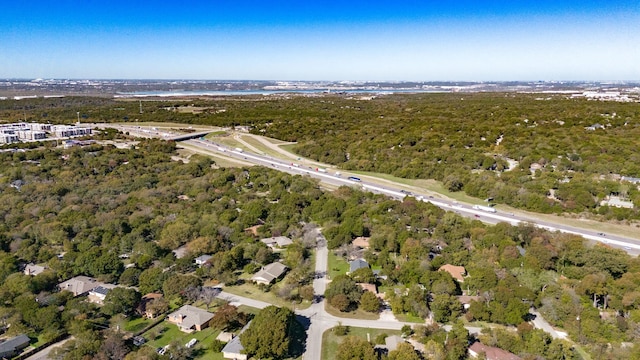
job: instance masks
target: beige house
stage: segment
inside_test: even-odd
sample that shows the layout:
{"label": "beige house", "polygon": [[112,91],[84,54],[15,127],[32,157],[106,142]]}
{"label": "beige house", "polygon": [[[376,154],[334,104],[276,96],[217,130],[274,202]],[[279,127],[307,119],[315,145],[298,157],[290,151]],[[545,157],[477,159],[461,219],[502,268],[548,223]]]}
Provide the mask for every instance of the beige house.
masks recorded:
{"label": "beige house", "polygon": [[181,331],[189,333],[195,331],[201,331],[209,326],[209,321],[214,315],[214,314],[202,309],[189,305],[185,305],[176,311],[168,316],[167,321],[178,326]]}
{"label": "beige house", "polygon": [[462,266],[457,266],[449,264],[445,264],[438,269],[438,271],[443,271],[447,272],[455,279],[459,282],[464,282],[464,277],[466,274],[466,269]]}
{"label": "beige house", "polygon": [[280,277],[286,272],[287,268],[284,264],[278,262],[274,262],[264,267],[259,271],[252,276],[251,280],[257,283],[267,285],[273,282]]}
{"label": "beige house", "polygon": [[264,238],[260,240],[260,241],[264,243],[269,247],[273,249],[282,248],[286,247],[292,244],[293,242],[290,238],[283,236],[279,236],[277,237]]}
{"label": "beige house", "polygon": [[34,276],[38,275],[46,270],[45,266],[38,265],[30,263],[31,264],[27,264],[24,270],[24,275]]}
{"label": "beige house", "polygon": [[357,237],[352,241],[352,245],[357,248],[365,249],[369,249],[370,245],[369,244],[369,237]]}
{"label": "beige house", "polygon": [[485,360],[522,360],[522,358],[512,353],[502,349],[496,347],[488,346],[479,342],[475,342],[468,348],[468,352],[471,358],[480,358],[483,353]]}
{"label": "beige house", "polygon": [[90,277],[84,276],[77,276],[59,284],[58,287],[61,291],[68,291],[72,292],[74,296],[78,296],[86,294],[95,288],[104,284]]}

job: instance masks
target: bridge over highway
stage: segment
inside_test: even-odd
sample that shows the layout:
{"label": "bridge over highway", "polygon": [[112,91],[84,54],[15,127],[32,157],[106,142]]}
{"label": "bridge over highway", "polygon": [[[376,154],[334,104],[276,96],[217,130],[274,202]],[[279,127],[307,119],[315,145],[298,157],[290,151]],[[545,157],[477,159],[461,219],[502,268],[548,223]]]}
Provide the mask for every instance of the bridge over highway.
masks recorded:
{"label": "bridge over highway", "polygon": [[177,135],[172,137],[165,138],[166,140],[170,140],[178,142],[183,141],[200,138],[205,136],[212,132],[210,131],[206,131],[202,132],[198,132],[186,134]]}

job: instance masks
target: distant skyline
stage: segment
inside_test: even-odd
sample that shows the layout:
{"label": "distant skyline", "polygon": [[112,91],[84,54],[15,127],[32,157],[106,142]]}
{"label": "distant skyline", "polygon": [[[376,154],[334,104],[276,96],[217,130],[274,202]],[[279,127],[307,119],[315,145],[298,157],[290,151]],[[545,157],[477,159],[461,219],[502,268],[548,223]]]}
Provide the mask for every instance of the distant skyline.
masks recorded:
{"label": "distant skyline", "polygon": [[640,0],[583,1],[513,0],[464,1],[281,1],[192,1],[178,2],[69,0],[49,1],[18,1],[3,4],[0,13],[0,78],[186,79],[449,81],[576,80],[640,80]]}

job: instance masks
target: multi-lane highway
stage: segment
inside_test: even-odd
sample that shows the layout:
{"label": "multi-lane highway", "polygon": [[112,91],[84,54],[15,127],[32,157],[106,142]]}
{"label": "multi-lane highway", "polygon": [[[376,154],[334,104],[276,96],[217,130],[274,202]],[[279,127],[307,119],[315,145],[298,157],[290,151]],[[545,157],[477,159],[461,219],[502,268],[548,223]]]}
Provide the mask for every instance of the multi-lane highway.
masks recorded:
{"label": "multi-lane highway", "polygon": [[[413,196],[419,200],[427,202],[447,210],[456,212],[464,216],[472,217],[484,222],[491,223],[505,222],[515,225],[522,223],[530,223],[547,230],[580,235],[589,240],[605,243],[610,246],[620,248],[633,255],[640,255],[640,230],[638,239],[603,233],[563,224],[563,219],[559,217],[556,221],[543,220],[532,214],[525,216],[518,214],[502,212],[496,210],[488,211],[487,207],[470,205],[451,200],[415,193],[410,193],[399,184],[384,186],[341,174],[334,171],[328,171],[323,168],[305,166],[301,164],[247,151],[239,148],[232,148],[206,139],[193,139],[182,142],[204,151],[254,164],[270,167],[287,173],[305,175],[319,179],[322,183],[333,186],[357,186],[365,190],[386,195],[399,200],[403,199],[407,196]],[[111,126],[131,134],[152,137],[169,138],[177,135],[153,128],[142,128],[135,126],[96,124],[96,127]]]}
{"label": "multi-lane highway", "polygon": [[410,193],[399,186],[395,188],[369,183],[360,179],[356,180],[336,173],[331,173],[321,168],[308,167],[263,155],[226,147],[208,140],[189,140],[184,142],[210,151],[221,153],[226,156],[243,160],[293,174],[307,175],[319,179],[321,182],[335,186],[347,185],[352,186],[358,186],[365,190],[387,195],[396,199],[400,200],[410,195],[421,201],[429,202],[444,209],[490,223],[507,222],[513,225],[521,223],[531,223],[548,230],[580,235],[587,239],[604,243],[614,247],[621,248],[630,253],[636,255],[640,252],[640,240],[609,234],[601,233],[563,224],[561,218],[554,222],[509,213],[493,212],[481,210],[486,207],[475,207],[457,202],[416,193]]}

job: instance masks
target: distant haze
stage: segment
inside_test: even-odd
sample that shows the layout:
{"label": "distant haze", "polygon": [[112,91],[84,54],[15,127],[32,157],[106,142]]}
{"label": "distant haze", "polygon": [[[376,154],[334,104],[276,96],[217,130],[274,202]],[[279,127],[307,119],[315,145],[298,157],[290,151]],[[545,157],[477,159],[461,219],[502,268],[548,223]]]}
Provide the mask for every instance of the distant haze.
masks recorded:
{"label": "distant haze", "polygon": [[584,1],[541,0],[433,1],[194,1],[181,2],[60,0],[56,1],[12,1],[3,3],[0,13],[0,78],[203,79],[358,80],[474,81],[545,80],[640,80],[640,4],[638,0]]}

